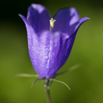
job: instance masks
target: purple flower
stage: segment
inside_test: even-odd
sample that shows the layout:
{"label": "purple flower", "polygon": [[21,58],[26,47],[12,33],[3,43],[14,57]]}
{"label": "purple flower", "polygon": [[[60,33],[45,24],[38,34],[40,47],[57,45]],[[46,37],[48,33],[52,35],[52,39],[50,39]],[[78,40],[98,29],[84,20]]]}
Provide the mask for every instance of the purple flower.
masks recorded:
{"label": "purple flower", "polygon": [[39,4],[32,4],[28,9],[27,19],[22,15],[19,16],[23,19],[23,20],[26,26],[27,32],[28,45],[30,58],[33,66],[38,75],[42,78],[51,78],[55,77],[58,70],[63,66],[67,59],[70,54],[74,41],[76,34],[78,29],[82,23],[89,19],[90,18],[84,17],[79,20],[79,16],[78,13],[75,8],[68,8],[60,9],[55,16],[54,16],[52,20],[51,18],[48,11],[47,12],[46,8]]}

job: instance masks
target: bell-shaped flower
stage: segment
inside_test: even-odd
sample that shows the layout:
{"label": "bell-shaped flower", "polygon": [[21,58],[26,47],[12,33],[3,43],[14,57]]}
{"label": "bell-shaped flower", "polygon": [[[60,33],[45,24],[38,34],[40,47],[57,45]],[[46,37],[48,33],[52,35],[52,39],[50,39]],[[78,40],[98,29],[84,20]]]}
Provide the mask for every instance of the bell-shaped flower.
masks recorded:
{"label": "bell-shaped flower", "polygon": [[28,9],[28,11],[27,18],[20,14],[20,16],[24,22],[26,26],[27,32],[28,46],[30,58],[33,66],[38,75],[42,78],[51,78],[55,77],[57,72],[64,64],[68,58],[68,57],[70,54],[74,41],[76,34],[78,30],[82,23],[83,23],[90,18],[84,17],[79,20],[79,16],[78,13],[75,8],[68,8],[60,9],[52,19],[51,18],[49,14],[49,13],[45,7],[39,4],[32,4]]}

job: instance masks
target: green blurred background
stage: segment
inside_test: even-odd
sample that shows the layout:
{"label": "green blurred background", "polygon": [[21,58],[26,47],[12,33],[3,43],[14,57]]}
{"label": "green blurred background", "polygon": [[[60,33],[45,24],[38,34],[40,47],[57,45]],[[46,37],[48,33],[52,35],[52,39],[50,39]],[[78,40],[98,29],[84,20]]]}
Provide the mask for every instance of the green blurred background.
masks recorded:
{"label": "green blurred background", "polygon": [[53,83],[50,90],[51,93],[52,103],[103,103],[103,1],[101,0],[84,0],[86,1],[80,0],[20,0],[16,1],[12,0],[0,0],[0,103],[46,103],[46,99],[45,90],[41,81],[36,82],[32,91],[30,90],[32,82],[37,78],[34,78],[13,77],[14,74],[23,73],[35,73],[35,72],[30,61],[27,44],[26,31],[25,25],[18,15],[20,13],[26,16],[27,12],[27,8],[33,3],[38,3],[44,5],[50,12],[52,16],[58,11],[56,10],[66,7],[75,7],[78,11],[80,15],[80,18],[86,16],[90,18],[90,20],[84,23],[80,28],[77,34],[72,51],[67,62],[65,64],[59,71],[61,71],[66,70],[66,69],[79,63],[83,64],[80,68],[57,77],[57,79],[61,80],[68,84],[72,90],[70,91],[63,85],[54,81]]}

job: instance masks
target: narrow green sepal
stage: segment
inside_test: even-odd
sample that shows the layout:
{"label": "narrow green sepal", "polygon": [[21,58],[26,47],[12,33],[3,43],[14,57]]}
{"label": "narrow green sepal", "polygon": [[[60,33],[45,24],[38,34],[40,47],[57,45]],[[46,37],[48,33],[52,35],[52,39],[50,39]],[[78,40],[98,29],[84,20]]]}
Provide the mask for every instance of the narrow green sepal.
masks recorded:
{"label": "narrow green sepal", "polygon": [[39,75],[35,74],[29,74],[25,73],[22,73],[13,75],[15,77],[39,77]]}
{"label": "narrow green sepal", "polygon": [[56,74],[56,76],[58,76],[68,72],[76,69],[82,66],[80,65],[82,64],[76,64],[78,65],[73,66],[62,72]]}
{"label": "narrow green sepal", "polygon": [[32,90],[35,82],[39,80],[43,80],[43,78],[39,78],[37,79],[32,83],[31,90]]}
{"label": "narrow green sepal", "polygon": [[52,79],[52,80],[60,83],[65,85],[69,90],[71,90],[69,86],[64,82],[56,79]]}

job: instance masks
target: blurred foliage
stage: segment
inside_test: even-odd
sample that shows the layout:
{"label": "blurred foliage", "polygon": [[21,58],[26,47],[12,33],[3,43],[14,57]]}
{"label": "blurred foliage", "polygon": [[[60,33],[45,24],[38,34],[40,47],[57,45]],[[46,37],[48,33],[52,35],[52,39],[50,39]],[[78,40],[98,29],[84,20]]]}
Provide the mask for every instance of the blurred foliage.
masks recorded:
{"label": "blurred foliage", "polygon": [[80,17],[82,17],[86,16],[90,18],[90,20],[83,24],[80,28],[77,34],[70,56],[68,60],[65,64],[59,71],[59,72],[65,70],[70,67],[79,63],[83,64],[80,68],[57,77],[57,79],[61,80],[65,82],[71,87],[71,91],[68,90],[64,85],[54,82],[53,83],[51,87],[51,93],[52,103],[103,103],[103,64],[103,28],[102,30],[103,24],[103,9],[102,5],[103,1],[99,0],[91,1],[93,0],[88,0],[84,1],[78,0],[79,1],[74,0],[70,1],[66,0],[61,1],[59,0],[53,1],[55,0],[25,0],[27,1],[21,0],[16,1],[8,0],[1,0],[0,3],[0,8],[1,12],[0,19],[0,70],[0,103],[46,103],[45,88],[44,90],[43,83],[40,81],[36,82],[32,91],[30,90],[32,83],[36,78],[29,78],[13,77],[14,74],[23,73],[35,73],[35,72],[30,61],[28,51],[25,25],[18,15],[20,13],[26,16],[28,7],[32,3],[39,3],[45,6],[50,12],[52,17],[55,13],[56,13],[58,9],[65,7],[72,7],[70,6],[76,7],[80,15]]}

